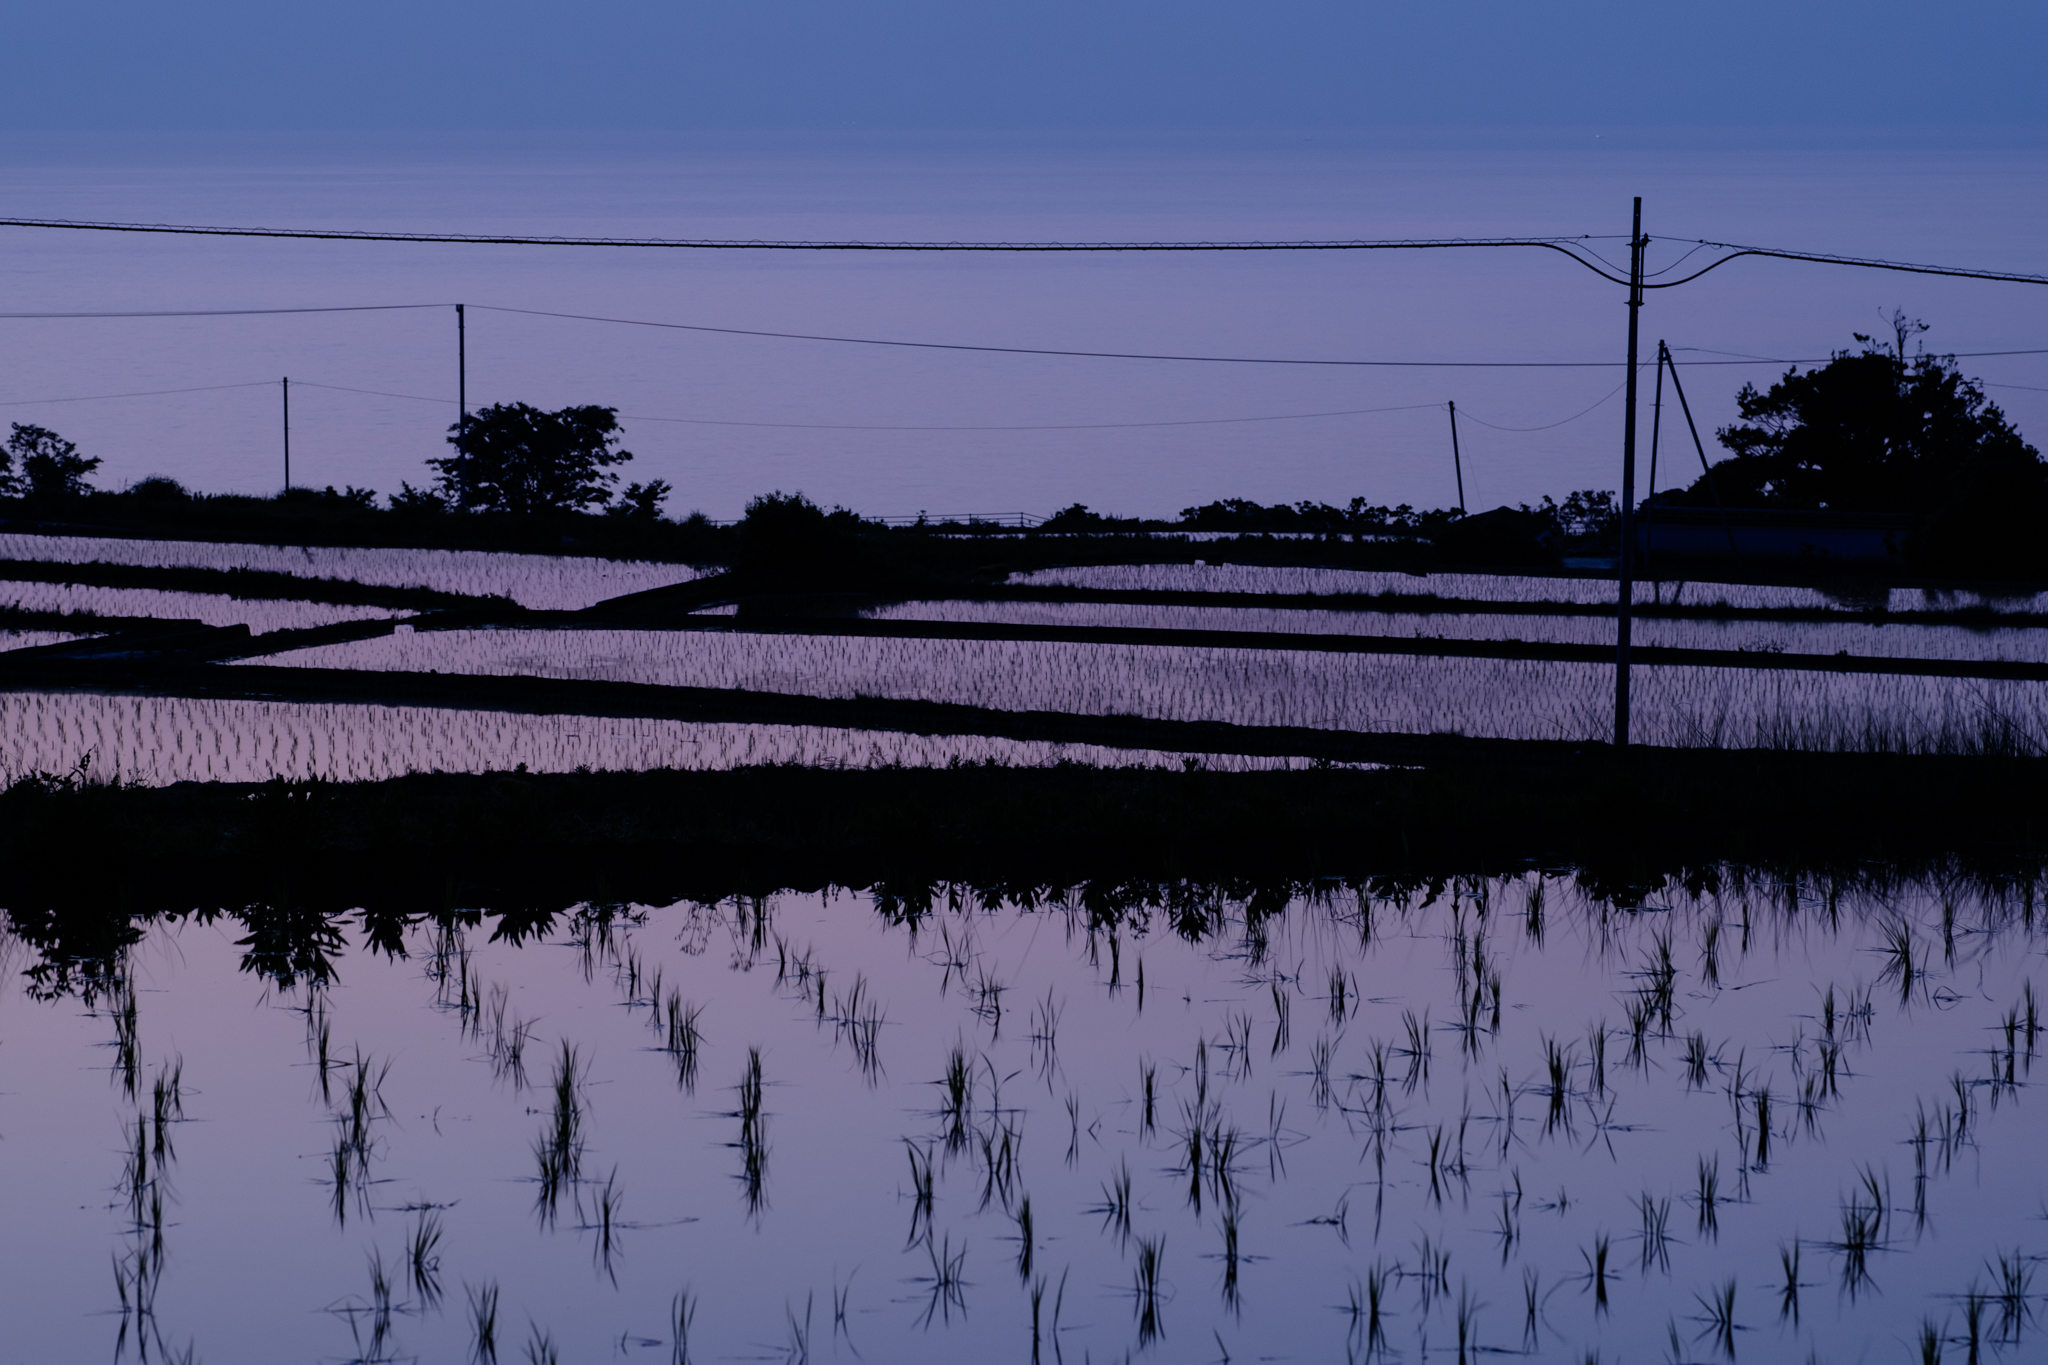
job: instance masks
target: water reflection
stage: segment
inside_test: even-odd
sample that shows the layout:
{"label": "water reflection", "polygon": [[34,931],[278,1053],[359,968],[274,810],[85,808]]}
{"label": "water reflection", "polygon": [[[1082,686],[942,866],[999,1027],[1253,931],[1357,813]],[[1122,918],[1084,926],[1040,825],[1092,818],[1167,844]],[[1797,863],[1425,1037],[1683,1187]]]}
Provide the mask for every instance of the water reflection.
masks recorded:
{"label": "water reflection", "polygon": [[[2033,1348],[2044,1187],[2022,1109],[2043,1030],[2030,974],[2042,942],[2037,882],[1944,870],[1908,879],[1873,868],[1834,878],[1719,868],[1676,882],[1616,889],[1553,874],[1285,886],[908,887],[649,907],[603,904],[430,914],[260,906],[126,918],[73,910],[13,915],[18,990],[0,997],[7,1075],[0,1125],[41,1195],[14,1188],[4,1295],[26,1357],[71,1358],[112,1329],[117,1351],[267,1361],[289,1340],[307,1357],[372,1359],[671,1353],[907,1359],[1266,1356],[1426,1361],[1519,1351],[1542,1358],[1851,1359],[1947,1350],[2016,1361]],[[105,1205],[109,1138],[118,1153],[118,1198]]]}

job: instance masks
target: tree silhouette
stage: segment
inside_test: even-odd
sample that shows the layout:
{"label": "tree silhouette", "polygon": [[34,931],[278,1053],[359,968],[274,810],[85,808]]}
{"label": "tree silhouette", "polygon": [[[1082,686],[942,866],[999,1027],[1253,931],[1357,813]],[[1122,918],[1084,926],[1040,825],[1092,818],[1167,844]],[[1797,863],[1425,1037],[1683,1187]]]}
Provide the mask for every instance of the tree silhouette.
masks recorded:
{"label": "tree silhouette", "polygon": [[[1736,399],[1743,421],[1719,429],[1717,437],[1734,455],[1714,466],[1711,485],[1732,506],[1863,512],[1926,513],[1952,500],[1968,485],[1994,482],[2004,486],[2040,484],[2044,471],[2039,452],[2025,442],[1978,385],[1957,371],[1953,357],[1907,352],[1908,341],[1927,326],[1893,313],[1893,346],[1858,333],[1861,352],[1837,352],[1827,364],[1802,373],[1794,368],[1764,393],[1747,384]],[[1711,502],[1710,481],[1704,477],[1692,487],[1688,501]]]}
{"label": "tree silhouette", "polygon": [[25,496],[34,501],[59,501],[80,497],[92,491],[84,479],[101,464],[100,458],[79,456],[76,445],[53,431],[33,425],[14,423],[0,456],[0,493],[10,496]]}
{"label": "tree silhouette", "polygon": [[447,502],[458,508],[531,514],[565,510],[583,511],[605,499],[618,478],[607,469],[632,459],[632,453],[615,448],[621,438],[615,408],[579,405],[548,413],[522,402],[482,408],[450,428],[449,443],[457,453],[430,461]]}

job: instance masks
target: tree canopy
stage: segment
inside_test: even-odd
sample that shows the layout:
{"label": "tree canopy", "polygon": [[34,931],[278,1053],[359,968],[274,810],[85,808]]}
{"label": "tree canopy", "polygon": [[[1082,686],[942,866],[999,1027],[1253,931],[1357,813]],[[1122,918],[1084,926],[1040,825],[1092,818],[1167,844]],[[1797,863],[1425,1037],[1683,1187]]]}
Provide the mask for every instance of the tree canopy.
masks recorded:
{"label": "tree canopy", "polygon": [[[582,511],[604,501],[619,477],[608,469],[633,459],[631,453],[617,448],[621,436],[615,408],[599,406],[574,406],[548,413],[522,402],[481,408],[450,428],[449,443],[457,453],[430,461],[445,499],[458,508],[532,514],[563,510]],[[659,489],[650,502],[656,506],[667,485],[655,481]],[[634,490],[644,502],[648,492],[636,485]]]}
{"label": "tree canopy", "polygon": [[1894,313],[1892,346],[1858,333],[1860,352],[1838,351],[1825,366],[1788,372],[1765,392],[1745,384],[1737,400],[1741,421],[1719,429],[1716,437],[1732,454],[1693,486],[1691,501],[1705,503],[1714,495],[1728,506],[1858,512],[1927,513],[1952,502],[1972,486],[2043,487],[2048,468],[1974,381],[1960,374],[1953,357],[1907,352],[1908,341],[1927,326]]}
{"label": "tree canopy", "polygon": [[84,479],[101,464],[100,458],[80,456],[76,444],[47,429],[15,422],[0,454],[0,495],[54,501],[80,497],[91,491]]}

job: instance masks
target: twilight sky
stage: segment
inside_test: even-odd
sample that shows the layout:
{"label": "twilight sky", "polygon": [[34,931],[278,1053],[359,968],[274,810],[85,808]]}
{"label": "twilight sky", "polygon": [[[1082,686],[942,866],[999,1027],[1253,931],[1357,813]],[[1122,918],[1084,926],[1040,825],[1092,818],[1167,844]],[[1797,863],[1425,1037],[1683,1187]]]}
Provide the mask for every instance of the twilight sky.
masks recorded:
{"label": "twilight sky", "polygon": [[1497,0],[1259,0],[757,0],[713,5],[694,0],[357,0],[345,5],[296,1],[9,0],[0,11],[10,57],[0,88],[0,129],[901,129],[1210,129],[1465,127],[1663,127],[2036,132],[2048,127],[2048,88],[2037,68],[2048,43],[2048,8],[2037,1],[1742,0],[1710,6]]}

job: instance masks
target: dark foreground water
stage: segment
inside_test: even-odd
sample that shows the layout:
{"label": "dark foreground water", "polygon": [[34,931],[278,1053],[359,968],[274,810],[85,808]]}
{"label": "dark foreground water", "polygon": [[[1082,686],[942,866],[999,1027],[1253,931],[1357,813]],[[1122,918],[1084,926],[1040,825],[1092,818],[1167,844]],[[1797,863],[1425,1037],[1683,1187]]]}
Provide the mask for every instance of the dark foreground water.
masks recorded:
{"label": "dark foreground water", "polygon": [[496,1359],[1452,1360],[1502,1352],[1556,1360],[1923,1360],[1928,1332],[1952,1358],[2025,1359],[2038,1350],[2036,1266],[2048,1243],[2032,1096],[2041,911],[2032,890],[1943,880],[1847,886],[1728,875],[1718,888],[1592,899],[1566,876],[1244,899],[1208,888],[929,906],[853,893],[413,923],[266,913],[153,922],[117,960],[53,960],[23,938],[0,938],[1,1359],[460,1360],[479,1352],[479,1317],[493,1319]]}

